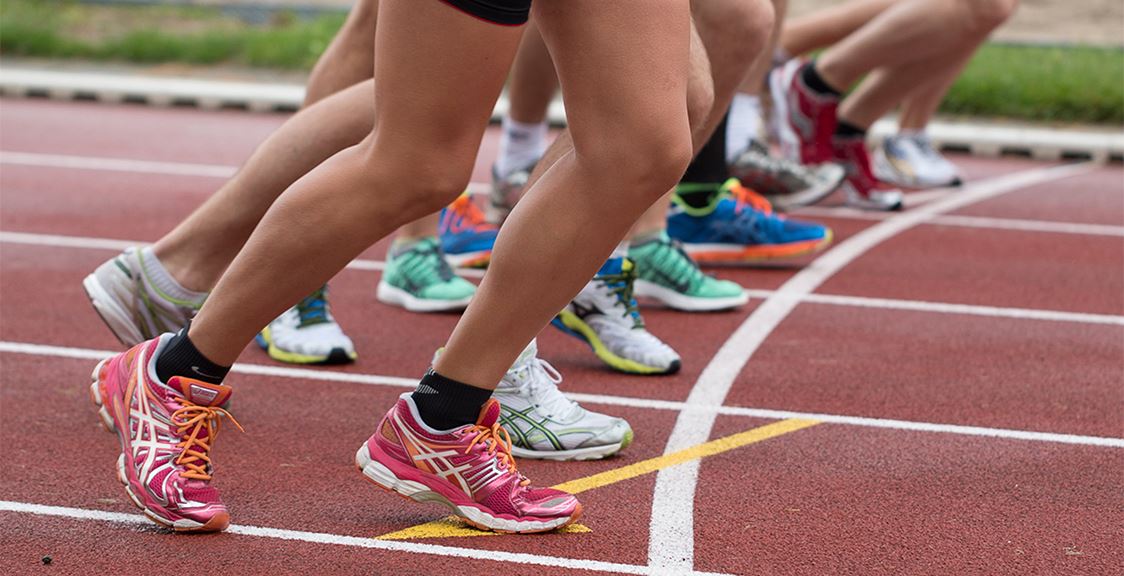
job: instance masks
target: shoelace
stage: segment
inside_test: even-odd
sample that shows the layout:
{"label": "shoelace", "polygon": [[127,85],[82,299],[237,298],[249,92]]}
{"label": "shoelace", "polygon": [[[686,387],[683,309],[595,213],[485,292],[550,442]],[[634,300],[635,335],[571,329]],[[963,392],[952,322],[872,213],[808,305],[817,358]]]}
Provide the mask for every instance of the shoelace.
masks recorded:
{"label": "shoelace", "polygon": [[444,255],[436,241],[430,240],[423,240],[399,257],[406,257],[411,254],[413,255],[406,267],[408,275],[416,275],[417,284],[424,286],[433,284],[439,281],[446,282],[452,279],[454,275],[453,269],[445,259]]}
{"label": "shoelace", "polygon": [[535,356],[516,368],[516,375],[518,380],[527,382],[532,394],[539,398],[541,406],[548,412],[548,416],[557,416],[568,417],[579,405],[565,396],[558,388],[563,379],[559,371],[548,362]]}
{"label": "shoelace", "polygon": [[755,191],[735,180],[727,183],[724,187],[738,204],[737,212],[740,213],[748,206],[767,215],[773,215],[773,209],[771,203],[765,198]]}
{"label": "shoelace", "polygon": [[494,226],[488,222],[482,210],[473,202],[468,194],[462,194],[452,203],[450,207],[454,215],[458,220],[455,226],[454,232],[459,232],[467,229],[488,228],[494,228]]}
{"label": "shoelace", "polygon": [[[477,444],[483,444],[489,456],[499,459],[501,467],[509,469],[511,473],[518,473],[514,458],[511,456],[512,442],[508,433],[497,420],[491,427],[476,425],[469,429],[470,433],[476,434],[465,450],[464,454],[469,454]],[[528,479],[522,478],[519,484],[524,485],[530,484]]]}
{"label": "shoelace", "polygon": [[[171,415],[171,420],[177,427],[178,435],[182,438],[190,428],[190,434],[176,445],[181,451],[175,462],[187,469],[181,473],[181,477],[202,480],[210,480],[212,476],[207,470],[211,462],[208,454],[219,431],[219,416],[226,416],[239,430],[244,432],[243,428],[231,414],[222,408],[197,405],[185,399],[179,399],[182,406]],[[205,439],[198,438],[202,430],[208,432]]]}
{"label": "shoelace", "polygon": [[[676,284],[685,285],[689,288],[694,288],[705,276],[693,259],[689,256],[677,240],[660,240],[657,255],[657,266],[661,266],[671,281]],[[670,266],[662,266],[664,264],[670,264]]]}
{"label": "shoelace", "polygon": [[801,164],[773,156],[765,145],[756,140],[752,140],[749,146],[749,150],[754,152],[759,155],[758,161],[767,171],[775,173],[787,173],[801,179],[808,179],[810,176],[810,171]]}
{"label": "shoelace", "polygon": [[330,321],[328,306],[326,295],[327,287],[323,286],[297,303],[296,308],[298,313],[301,327],[325,323]]}
{"label": "shoelace", "polygon": [[634,297],[634,286],[637,275],[635,267],[626,267],[618,274],[606,274],[597,276],[596,279],[607,287],[610,293],[626,308],[621,317],[631,316],[634,320],[637,327],[644,327],[638,308],[638,304]]}

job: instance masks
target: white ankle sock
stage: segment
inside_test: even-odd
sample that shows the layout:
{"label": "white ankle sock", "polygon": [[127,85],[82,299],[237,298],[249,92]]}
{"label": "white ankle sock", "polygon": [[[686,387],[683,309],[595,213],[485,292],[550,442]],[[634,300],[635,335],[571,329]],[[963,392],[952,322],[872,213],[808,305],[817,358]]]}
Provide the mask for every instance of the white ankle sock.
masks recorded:
{"label": "white ankle sock", "polygon": [[196,307],[201,306],[209,293],[193,291],[185,288],[164,268],[155,255],[153,247],[148,246],[141,249],[141,259],[144,274],[149,283],[162,294],[173,299],[188,303]]}
{"label": "white ankle sock", "polygon": [[537,123],[524,123],[515,121],[505,115],[502,121],[502,130],[498,153],[495,165],[496,171],[501,178],[536,162],[545,152],[548,127],[546,122]]}
{"label": "white ankle sock", "polygon": [[758,96],[741,93],[736,93],[729,109],[726,132],[727,144],[726,151],[728,164],[732,162],[743,152],[748,148],[750,140],[761,139],[761,132],[763,121],[761,101]]}

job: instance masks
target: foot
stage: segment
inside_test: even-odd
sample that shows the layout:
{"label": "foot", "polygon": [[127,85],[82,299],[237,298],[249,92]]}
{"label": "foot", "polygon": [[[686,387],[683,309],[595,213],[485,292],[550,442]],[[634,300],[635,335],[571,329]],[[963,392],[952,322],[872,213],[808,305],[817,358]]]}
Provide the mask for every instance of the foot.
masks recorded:
{"label": "foot", "polygon": [[832,158],[831,137],[835,130],[837,122],[838,97],[816,93],[804,83],[802,73],[804,68],[813,64],[794,59],[771,71],[769,81],[774,105],[781,120],[778,127],[782,152],[785,158],[801,164],[812,166],[830,162]]}
{"label": "foot", "polygon": [[873,163],[874,173],[879,180],[895,185],[910,188],[934,188],[956,186],[962,184],[958,168],[950,162],[935,149],[927,136],[923,134],[900,134],[885,138],[882,145],[875,153]]}
{"label": "foot", "polygon": [[106,428],[117,433],[120,441],[121,453],[117,461],[117,475],[132,502],[157,524],[182,532],[200,532],[221,531],[229,525],[229,513],[211,483],[214,470],[210,455],[219,430],[219,418],[225,416],[238,426],[237,422],[221,407],[229,401],[232,388],[175,376],[166,383],[159,382],[155,374],[155,359],[172,334],[166,334],[99,363],[93,371],[90,393]]}
{"label": "foot", "polygon": [[83,286],[95,310],[118,339],[127,346],[133,346],[167,332],[174,332],[186,325],[202,304],[202,299],[191,301],[176,299],[157,288],[145,272],[142,249],[138,247],[127,248],[123,253],[104,263],[84,279]]}
{"label": "foot", "polygon": [[641,243],[633,243],[629,250],[629,258],[635,263],[638,276],[635,286],[636,297],[656,300],[671,308],[684,311],[715,311],[733,308],[746,304],[749,298],[744,289],[735,282],[718,279],[702,272],[695,261],[674,241],[663,231],[657,238]]}
{"label": "foot", "polygon": [[485,268],[488,264],[498,231],[498,226],[488,223],[483,213],[466,192],[460,196],[450,205],[442,210],[439,226],[439,234],[443,251],[449,263],[456,267]]}
{"label": "foot", "polygon": [[827,197],[839,187],[845,176],[844,168],[832,163],[807,166],[772,155],[766,145],[753,139],[747,149],[738,156],[731,167],[731,174],[744,184],[766,197],[775,208],[782,211],[789,211],[796,208],[813,204]]}
{"label": "foot", "polygon": [[599,358],[613,369],[631,374],[669,374],[677,372],[682,364],[678,354],[646,329],[633,295],[636,272],[633,263],[626,258],[610,258],[597,274],[552,322],[554,326],[588,344]]}
{"label": "foot", "polygon": [[668,220],[668,232],[671,237],[682,242],[685,251],[701,263],[734,263],[757,262],[796,257],[819,251],[829,245],[833,237],[831,229],[819,224],[791,219],[775,213],[767,200],[739,183],[736,179],[731,179],[720,186],[706,207],[692,207],[685,199],[690,185],[681,185],[674,197]]}
{"label": "foot", "polygon": [[571,524],[580,517],[583,508],[574,496],[558,490],[531,487],[528,479],[518,472],[510,450],[510,438],[499,422],[500,406],[494,398],[484,405],[476,425],[467,425],[447,431],[434,430],[421,421],[410,394],[406,392],[382,419],[376,431],[356,453],[356,464],[366,478],[383,488],[418,502],[437,502],[443,504],[471,525],[484,530],[509,533],[529,533],[550,531]]}
{"label": "foot", "polygon": [[464,310],[475,293],[477,286],[455,274],[446,259],[436,238],[428,237],[419,240],[412,245],[396,253],[393,246],[377,289],[377,298],[384,303],[404,308],[412,312],[436,312]]}
{"label": "foot", "polygon": [[633,431],[625,420],[589,411],[566,397],[558,388],[562,376],[548,363],[537,357],[537,344],[533,340],[495,389],[494,397],[501,405],[500,422],[512,437],[512,455],[521,458],[559,460],[582,460],[599,459],[616,453],[627,447],[633,439]]}
{"label": "foot", "polygon": [[846,195],[846,200],[849,205],[866,210],[891,211],[901,210],[903,203],[902,192],[882,182],[874,174],[869,153],[863,137],[834,137],[833,142],[836,161],[846,169],[847,175],[842,187]]}
{"label": "foot", "polygon": [[504,221],[518,201],[535,167],[535,162],[505,175],[500,175],[494,165],[492,171],[492,183],[489,196],[489,203],[487,207],[487,220],[498,225]]}
{"label": "foot", "polygon": [[326,285],[298,303],[272,322],[257,335],[256,342],[276,361],[298,364],[340,364],[352,362],[358,357],[353,344],[331,314]]}

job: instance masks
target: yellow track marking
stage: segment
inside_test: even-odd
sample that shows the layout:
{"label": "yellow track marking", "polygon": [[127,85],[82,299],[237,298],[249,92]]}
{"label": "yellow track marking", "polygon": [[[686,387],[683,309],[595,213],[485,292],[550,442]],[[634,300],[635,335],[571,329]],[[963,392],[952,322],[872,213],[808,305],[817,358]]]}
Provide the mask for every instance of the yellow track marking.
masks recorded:
{"label": "yellow track marking", "polygon": [[[686,462],[711,456],[793,432],[816,425],[820,421],[801,419],[787,419],[707,442],[672,453],[559,484],[552,487],[575,494],[613,484],[657,471]],[[438,520],[429,522],[379,536],[378,540],[396,540],[453,537],[493,536],[498,533],[479,530],[468,526],[455,516],[449,516]],[[561,533],[579,533],[592,531],[582,524],[575,524],[556,532]]]}

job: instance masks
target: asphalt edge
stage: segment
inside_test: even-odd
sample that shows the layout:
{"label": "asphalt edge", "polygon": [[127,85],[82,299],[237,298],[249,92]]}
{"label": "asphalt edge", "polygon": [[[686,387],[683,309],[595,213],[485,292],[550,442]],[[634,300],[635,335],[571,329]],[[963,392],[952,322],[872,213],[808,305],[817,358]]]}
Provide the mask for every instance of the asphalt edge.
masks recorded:
{"label": "asphalt edge", "polygon": [[[301,85],[223,81],[173,77],[89,72],[55,71],[6,66],[0,72],[0,95],[10,97],[140,104],[161,107],[173,106],[206,109],[231,109],[258,112],[293,112],[300,108],[305,89]],[[935,121],[929,125],[929,133],[934,142],[943,149],[964,152],[986,157],[1006,155],[1024,156],[1042,160],[1091,160],[1101,162],[1124,162],[1124,131],[1090,130],[976,122]],[[877,122],[871,131],[871,138],[877,140],[894,132],[897,126],[893,120],[885,119]],[[554,125],[565,125],[565,111],[559,100],[550,107],[549,118]],[[493,113],[493,120],[498,121],[509,107],[506,94],[499,99]]]}

